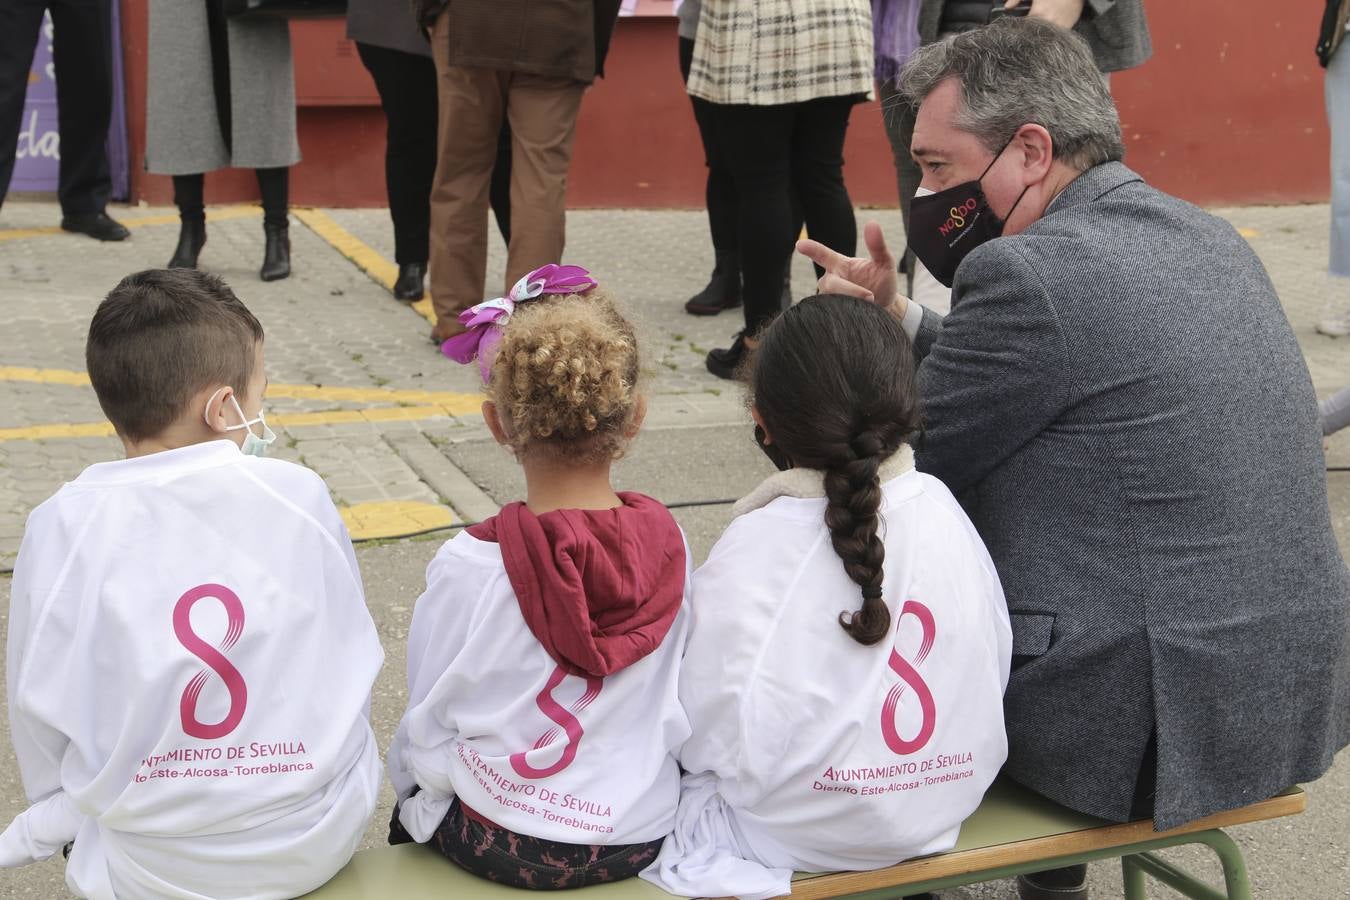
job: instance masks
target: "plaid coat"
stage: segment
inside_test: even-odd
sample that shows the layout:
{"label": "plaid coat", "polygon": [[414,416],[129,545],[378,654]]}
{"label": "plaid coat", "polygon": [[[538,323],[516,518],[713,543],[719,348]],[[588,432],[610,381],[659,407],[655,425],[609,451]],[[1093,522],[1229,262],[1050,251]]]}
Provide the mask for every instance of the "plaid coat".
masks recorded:
{"label": "plaid coat", "polygon": [[873,48],[870,0],[704,0],[688,84],[689,94],[718,104],[780,105],[827,97],[868,94],[872,91]]}

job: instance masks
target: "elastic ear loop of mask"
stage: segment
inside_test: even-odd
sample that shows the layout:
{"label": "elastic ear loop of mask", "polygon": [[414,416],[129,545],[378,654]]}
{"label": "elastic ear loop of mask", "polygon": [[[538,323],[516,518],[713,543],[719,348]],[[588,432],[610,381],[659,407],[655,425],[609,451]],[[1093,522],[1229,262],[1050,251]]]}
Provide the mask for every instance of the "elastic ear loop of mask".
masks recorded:
{"label": "elastic ear loop of mask", "polygon": [[[987,166],[977,181],[980,186],[980,192],[984,194],[982,183],[983,179],[1006,150],[1016,138],[1018,132],[1014,132]],[[999,220],[1003,225],[1007,222],[1029,189],[1030,185],[1026,185],[1006,215]],[[987,193],[984,201],[988,205]]]}
{"label": "elastic ear loop of mask", "polygon": [[[230,400],[240,416],[242,424],[225,426],[226,431],[245,429],[256,438],[263,439],[264,435],[253,434],[251,425],[256,424],[263,424],[264,433],[267,429],[262,415],[251,421],[246,417],[236,399],[232,395]],[[227,389],[222,387],[212,394],[207,403],[207,409],[220,393]],[[207,410],[203,409],[203,420],[209,427],[211,423]]]}

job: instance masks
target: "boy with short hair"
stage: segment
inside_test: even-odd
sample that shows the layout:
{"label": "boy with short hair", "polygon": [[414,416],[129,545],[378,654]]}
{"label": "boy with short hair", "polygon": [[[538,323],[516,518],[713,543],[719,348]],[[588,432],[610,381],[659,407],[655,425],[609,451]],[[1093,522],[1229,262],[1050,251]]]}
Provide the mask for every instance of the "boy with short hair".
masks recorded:
{"label": "boy with short hair", "polygon": [[30,805],[0,837],[0,867],[44,859],[70,842],[67,883],[81,897],[296,897],[324,883],[350,858],[375,807],[381,767],[369,720],[369,694],[384,656],[366,605],[351,542],[321,478],[301,466],[257,457],[273,437],[263,418],[263,330],[221,279],[190,269],[145,271],[125,278],[100,305],[90,326],[86,357],[91,383],[126,449],[126,460],[94,464],[31,513],[15,570],[9,620],[7,686],[12,738]]}

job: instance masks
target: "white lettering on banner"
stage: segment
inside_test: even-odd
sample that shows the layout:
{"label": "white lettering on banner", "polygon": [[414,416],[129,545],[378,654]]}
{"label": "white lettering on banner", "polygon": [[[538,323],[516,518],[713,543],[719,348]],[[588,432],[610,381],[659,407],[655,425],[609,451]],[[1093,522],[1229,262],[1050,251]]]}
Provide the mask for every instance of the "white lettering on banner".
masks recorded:
{"label": "white lettering on banner", "polygon": [[16,151],[16,159],[37,158],[60,159],[59,133],[55,128],[38,135],[38,110],[31,110],[27,127],[20,131]]}

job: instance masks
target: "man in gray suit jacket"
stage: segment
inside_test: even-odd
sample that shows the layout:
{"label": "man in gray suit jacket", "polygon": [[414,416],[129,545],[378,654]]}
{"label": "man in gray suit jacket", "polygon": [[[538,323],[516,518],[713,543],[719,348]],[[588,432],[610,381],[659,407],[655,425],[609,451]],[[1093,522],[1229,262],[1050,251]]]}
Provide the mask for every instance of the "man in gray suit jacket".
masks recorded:
{"label": "man in gray suit jacket", "polygon": [[912,150],[935,197],[916,197],[911,243],[933,273],[954,272],[952,311],[944,319],[897,294],[894,262],[875,222],[864,230],[871,259],[847,259],[808,240],[799,249],[828,270],[819,290],[870,297],[898,316],[914,341],[927,428],[917,450],[918,467],[943,479],[968,509],[998,567],[1012,615],[1014,666],[1005,701],[1011,778],[1071,808],[1115,821],[1151,815],[1159,829],[1255,801],[1322,774],[1350,739],[1350,578],[1331,529],[1315,394],[1298,345],[1259,258],[1227,222],[1148,186],[1124,164],[1118,116],[1083,40],[1052,24],[1025,19],[1002,22],[921,49],[906,66],[901,88],[920,105]]}

